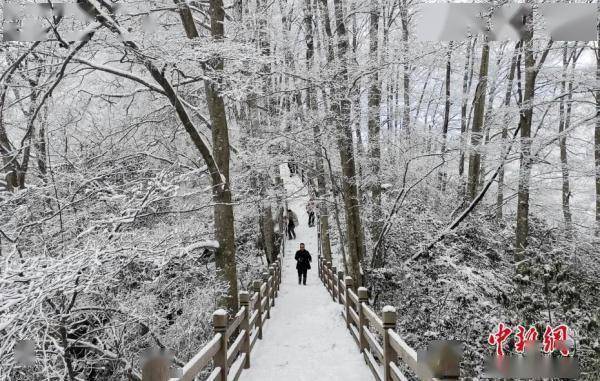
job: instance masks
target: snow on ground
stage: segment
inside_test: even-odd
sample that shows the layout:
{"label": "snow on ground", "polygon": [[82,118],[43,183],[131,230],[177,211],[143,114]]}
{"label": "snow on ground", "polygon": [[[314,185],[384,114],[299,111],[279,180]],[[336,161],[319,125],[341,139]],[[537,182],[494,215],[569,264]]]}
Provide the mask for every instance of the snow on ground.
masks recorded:
{"label": "snow on ground", "polygon": [[[296,228],[297,239],[288,241],[286,245],[281,291],[271,315],[271,319],[266,322],[263,333],[263,340],[258,341],[252,352],[251,368],[243,371],[241,381],[371,381],[373,377],[343,321],[340,305],[334,302],[318,278],[317,263],[318,250],[316,227],[308,228],[308,216],[304,210],[308,199],[307,189],[302,189],[301,179],[297,176],[290,178],[287,166],[282,166],[282,173],[288,195],[292,195],[288,202],[291,209],[297,214],[300,226]],[[301,242],[305,243],[307,249],[313,257],[312,269],[308,273],[306,286],[299,285],[295,268],[294,254]]]}

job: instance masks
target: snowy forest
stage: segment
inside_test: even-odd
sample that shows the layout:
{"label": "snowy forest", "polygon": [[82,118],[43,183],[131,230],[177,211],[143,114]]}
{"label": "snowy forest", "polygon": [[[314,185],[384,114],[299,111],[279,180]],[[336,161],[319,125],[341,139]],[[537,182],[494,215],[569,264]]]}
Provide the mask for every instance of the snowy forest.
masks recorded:
{"label": "snowy forest", "polygon": [[[285,238],[288,203],[296,197],[283,189],[291,167],[317,202],[319,249],[310,248],[315,260],[319,254],[369,290],[369,304],[380,310],[383,305],[394,305],[398,312],[397,332],[411,345],[419,348],[429,340],[460,340],[464,343],[461,373],[466,380],[476,379],[492,349],[487,339],[499,322],[537,326],[541,336],[545,325],[567,324],[583,380],[600,380],[600,37],[594,41],[551,41],[535,14],[525,19],[526,31],[519,41],[493,41],[476,33],[458,41],[420,41],[415,37],[416,0],[84,0],[75,2],[89,18],[86,22],[58,15],[39,19],[47,36],[41,41],[2,41],[0,52],[0,380],[139,380],[140,351],[155,346],[172,349],[179,366],[192,357],[212,335],[211,314],[217,308],[238,309],[238,291],[248,288],[277,257]],[[14,359],[14,347],[23,339],[36,344],[36,366],[22,367]],[[68,39],[64,32],[82,29],[80,38]],[[304,236],[288,242],[296,248]]]}

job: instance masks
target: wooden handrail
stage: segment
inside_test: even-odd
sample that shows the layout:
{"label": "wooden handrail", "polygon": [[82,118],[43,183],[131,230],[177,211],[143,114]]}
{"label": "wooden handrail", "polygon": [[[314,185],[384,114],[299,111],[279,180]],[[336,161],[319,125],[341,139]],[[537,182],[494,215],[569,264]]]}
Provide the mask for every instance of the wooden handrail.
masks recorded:
{"label": "wooden handrail", "polygon": [[383,349],[374,335],[368,328],[364,328],[364,333],[368,343],[368,348],[373,352],[380,362],[383,362]]}
{"label": "wooden handrail", "polygon": [[396,332],[390,331],[388,334],[390,338],[390,343],[395,350],[398,354],[398,355],[418,377],[422,380],[436,380],[433,376],[431,371],[425,366],[418,363],[416,351],[409,346]]}
{"label": "wooden handrail", "polygon": [[350,316],[357,327],[359,326],[360,322],[359,316],[358,315],[356,311],[351,307],[349,310]]}
{"label": "wooden handrail", "polygon": [[[215,365],[207,379],[213,381],[237,381],[245,369],[250,367],[251,353],[257,340],[262,338],[263,323],[270,317],[271,307],[275,305],[275,300],[278,296],[282,278],[282,252],[278,259],[269,267],[269,271],[264,273],[262,280],[254,281],[253,286],[253,292],[242,291],[239,295],[240,307],[231,320],[229,320],[229,314],[223,310],[217,310],[213,315],[214,334],[211,339],[183,368],[180,376],[173,378],[168,378],[169,366],[168,361],[159,361],[149,362],[144,366],[142,381],[193,381],[211,362]],[[234,341],[229,346],[230,338]]]}
{"label": "wooden handrail", "polygon": [[257,310],[253,312],[252,315],[249,320],[249,324],[251,328],[253,328],[257,326],[257,318],[259,315],[259,310],[258,312]]}
{"label": "wooden handrail", "polygon": [[[336,301],[343,305],[342,315],[348,329],[364,356],[365,361],[371,370],[376,381],[405,381],[409,379],[403,374],[398,365],[399,359],[422,381],[435,381],[452,380],[435,378],[432,369],[426,364],[417,360],[417,353],[395,332],[397,316],[395,308],[386,305],[382,310],[381,317],[368,305],[367,290],[361,286],[356,294],[353,289],[354,281],[350,276],[344,276],[343,271],[335,272],[330,262],[325,261],[320,255],[318,259],[318,273],[323,284]],[[370,328],[374,329],[382,338],[382,343],[378,338]]]}
{"label": "wooden handrail", "polygon": [[354,291],[350,289],[349,291],[348,289],[348,294],[350,298],[350,299],[355,305],[358,304],[358,297]]}
{"label": "wooden handrail", "polygon": [[239,326],[244,316],[245,312],[245,308],[243,306],[238,312],[230,323],[227,329],[227,335],[228,339]]}
{"label": "wooden handrail", "polygon": [[239,378],[244,368],[243,365],[246,359],[247,354],[246,353],[242,353],[236,361],[232,365],[228,374],[227,381],[237,381]]}
{"label": "wooden handrail", "polygon": [[374,376],[377,381],[382,381],[384,376],[381,373],[380,367],[371,353],[365,350],[364,354],[365,360],[369,366]]}
{"label": "wooden handrail", "polygon": [[[221,373],[221,368],[216,366],[208,377],[206,381],[213,381],[217,380]],[[173,380],[172,378],[171,381]],[[175,380],[177,380],[176,378]]]}
{"label": "wooden handrail", "polygon": [[381,319],[379,317],[369,306],[365,305],[363,309],[365,314],[366,318],[377,331],[378,333],[383,334],[383,323]]}
{"label": "wooden handrail", "polygon": [[183,373],[182,377],[180,377],[179,381],[192,381],[199,372],[209,364],[212,359],[219,349],[220,345],[221,335],[219,334],[214,336],[212,340],[204,346],[202,350],[191,359],[183,368]]}
{"label": "wooden handrail", "polygon": [[243,343],[243,341],[245,338],[246,331],[242,330],[228,349],[227,356],[228,361],[228,365],[231,365],[236,358],[242,347]]}

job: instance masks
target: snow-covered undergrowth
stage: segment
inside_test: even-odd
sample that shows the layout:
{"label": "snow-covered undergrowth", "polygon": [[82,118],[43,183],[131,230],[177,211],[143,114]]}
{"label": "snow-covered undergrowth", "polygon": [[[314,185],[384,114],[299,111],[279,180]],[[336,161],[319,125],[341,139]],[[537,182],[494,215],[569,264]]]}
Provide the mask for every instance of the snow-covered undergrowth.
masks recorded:
{"label": "snow-covered undergrowth", "polygon": [[[567,324],[575,342],[575,354],[579,357],[582,369],[582,380],[595,380],[599,378],[600,362],[600,284],[597,246],[585,240],[571,241],[558,230],[548,226],[541,220],[533,218],[528,255],[531,265],[525,273],[517,276],[513,264],[514,226],[497,221],[485,213],[475,213],[462,225],[423,257],[404,266],[404,262],[422,248],[424,244],[448,225],[448,219],[436,205],[427,192],[421,192],[408,202],[396,219],[386,243],[387,265],[368,274],[376,307],[391,303],[399,309],[398,331],[414,348],[422,348],[431,340],[455,339],[465,342],[462,375],[471,377],[482,373],[484,357],[492,355],[494,348],[487,343],[487,339],[501,321],[514,329],[519,325],[536,325],[541,338],[547,325]],[[505,349],[514,352],[514,335]]]}
{"label": "snow-covered undergrowth", "polygon": [[[165,168],[157,161],[138,156],[134,159],[87,167],[87,174],[56,171],[56,197],[52,185],[37,184],[13,195],[5,194],[1,204],[2,231],[12,239],[19,238],[16,245],[3,238],[0,262],[0,380],[28,381],[61,378],[71,373],[76,379],[119,380],[138,375],[141,350],[156,346],[163,346],[176,352],[176,363],[183,364],[197,352],[212,334],[211,316],[226,288],[215,274],[214,249],[219,246],[213,241],[211,194],[203,173],[183,168]],[[239,279],[245,286],[258,277],[264,266],[257,244],[256,217],[253,208],[240,207],[237,217],[239,248]],[[31,340],[36,344],[38,361],[30,368],[16,367],[13,348],[20,340]]]}

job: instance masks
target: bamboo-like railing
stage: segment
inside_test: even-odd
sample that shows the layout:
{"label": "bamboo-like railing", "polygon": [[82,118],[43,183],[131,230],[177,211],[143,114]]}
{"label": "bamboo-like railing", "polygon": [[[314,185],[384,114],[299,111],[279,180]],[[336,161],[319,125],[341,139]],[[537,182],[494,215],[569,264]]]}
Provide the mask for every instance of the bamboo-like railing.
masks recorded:
{"label": "bamboo-like railing", "polygon": [[197,375],[212,364],[212,371],[206,381],[237,381],[244,370],[250,368],[252,351],[258,339],[262,339],[265,324],[271,316],[271,307],[275,306],[275,301],[279,294],[282,277],[282,253],[277,260],[269,267],[269,271],[263,273],[262,280],[254,280],[252,294],[246,290],[239,293],[240,308],[230,320],[227,311],[220,309],[214,312],[213,317],[214,336],[183,368],[179,376],[175,378],[170,378],[168,361],[149,361],[142,370],[142,381],[193,381]]}
{"label": "bamboo-like railing", "polygon": [[[386,306],[382,309],[381,318],[368,304],[368,290],[360,286],[355,293],[353,278],[344,275],[344,271],[338,271],[330,262],[326,262],[323,257],[319,256],[318,263],[318,272],[321,280],[332,297],[333,301],[343,305],[342,316],[350,333],[377,381],[406,381],[407,377],[403,373],[398,365],[400,359],[421,381],[433,381],[452,380],[458,378],[434,378],[435,371],[426,363],[417,361],[417,353],[396,332],[397,313],[395,308],[391,306]],[[434,364],[439,372],[443,366],[446,369],[458,369],[458,363]]]}

